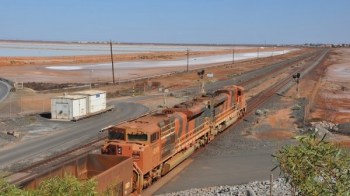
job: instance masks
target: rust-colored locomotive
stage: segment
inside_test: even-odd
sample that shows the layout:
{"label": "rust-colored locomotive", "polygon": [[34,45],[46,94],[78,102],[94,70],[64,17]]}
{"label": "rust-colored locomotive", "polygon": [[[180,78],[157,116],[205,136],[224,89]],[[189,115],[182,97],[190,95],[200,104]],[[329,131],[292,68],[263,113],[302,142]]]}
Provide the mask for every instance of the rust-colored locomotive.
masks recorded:
{"label": "rust-colored locomotive", "polygon": [[110,126],[104,129],[108,132],[109,138],[101,150],[102,154],[107,154],[120,156],[133,157],[134,165],[133,187],[140,192],[144,188],[152,184],[152,182],[164,175],[192,154],[198,148],[204,145],[214,139],[216,135],[244,115],[246,108],[246,101],[243,92],[243,88],[238,86],[227,86],[220,90],[200,96],[190,101],[184,102],[159,112],[141,117],[135,120],[124,123],[117,126]]}

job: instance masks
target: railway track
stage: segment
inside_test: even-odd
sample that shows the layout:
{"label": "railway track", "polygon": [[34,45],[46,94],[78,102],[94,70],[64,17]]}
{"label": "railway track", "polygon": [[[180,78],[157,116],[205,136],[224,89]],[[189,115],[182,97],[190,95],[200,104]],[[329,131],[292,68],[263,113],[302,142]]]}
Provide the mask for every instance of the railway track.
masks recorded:
{"label": "railway track", "polygon": [[292,75],[297,74],[295,73],[300,73],[302,76],[306,74],[319,64],[325,56],[327,54],[328,50],[324,50],[326,51],[321,51],[323,52],[315,57],[319,59],[317,61],[313,63],[308,66],[299,67],[290,71],[287,77],[278,82],[274,84],[269,88],[256,96],[248,101],[248,107],[246,115],[250,114],[254,111],[260,106],[267,101],[274,95],[289,83],[294,82],[293,79]]}
{"label": "railway track", "polygon": [[[269,101],[272,97],[279,93],[279,91],[283,91],[288,89],[288,85],[293,84],[294,82],[292,76],[293,74],[298,73],[306,74],[314,68],[320,63],[321,63],[324,58],[327,54],[329,50],[323,50],[313,57],[314,62],[306,64],[308,66],[298,67],[294,69],[289,71],[288,77],[286,77],[277,82],[268,88],[252,98],[247,102],[247,106],[246,117],[250,115],[256,111],[260,107],[265,103]],[[168,174],[170,177],[165,176],[159,180],[150,187],[142,192],[146,195],[152,195],[159,189],[171,180],[175,176],[181,171],[189,165],[194,160],[185,160],[180,166],[179,164],[180,169],[176,169]],[[190,156],[194,157],[199,154],[203,151],[210,146],[206,145],[195,152],[195,153]],[[241,121],[245,119],[244,117],[239,119],[234,123],[230,126],[225,129],[228,129],[232,128],[238,125]],[[217,139],[220,137],[224,137],[229,132],[224,131],[215,138]]]}
{"label": "railway track", "polygon": [[[22,169],[13,174],[11,174],[4,176],[7,180],[13,184],[20,185],[24,183],[29,180],[34,178],[42,173],[52,170],[69,161],[73,157],[77,157],[82,156],[92,151],[99,149],[102,143],[107,137],[106,133],[101,133],[98,137],[92,138],[90,142],[73,149],[63,152],[59,154],[38,162],[28,167]],[[292,77],[288,77],[276,83],[272,86],[258,95],[248,101],[248,108],[247,115],[251,114],[256,109],[262,104],[264,103],[280,89],[290,82],[292,81]],[[266,74],[262,74],[258,76],[249,79],[238,84],[242,86],[247,86],[254,82],[258,82],[267,77],[273,74],[280,72],[286,68],[286,66],[276,66],[275,70]],[[319,54],[320,52],[312,53],[307,55],[303,55],[295,58],[287,60],[286,65],[290,65],[309,58],[313,59],[326,54],[326,51]],[[300,67],[292,70],[290,74],[303,71],[304,67]],[[124,122],[118,123],[120,124]],[[235,122],[233,126],[236,124]]]}

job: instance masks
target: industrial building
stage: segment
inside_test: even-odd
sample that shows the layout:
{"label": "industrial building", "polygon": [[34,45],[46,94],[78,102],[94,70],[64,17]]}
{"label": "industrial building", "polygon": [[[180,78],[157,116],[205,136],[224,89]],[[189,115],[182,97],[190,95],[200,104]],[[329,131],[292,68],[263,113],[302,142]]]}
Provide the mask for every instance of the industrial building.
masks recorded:
{"label": "industrial building", "polygon": [[90,90],[86,90],[88,91],[83,91],[72,93],[69,95],[58,96],[51,99],[51,118],[58,120],[76,120],[92,115],[102,112],[106,111],[106,91]]}

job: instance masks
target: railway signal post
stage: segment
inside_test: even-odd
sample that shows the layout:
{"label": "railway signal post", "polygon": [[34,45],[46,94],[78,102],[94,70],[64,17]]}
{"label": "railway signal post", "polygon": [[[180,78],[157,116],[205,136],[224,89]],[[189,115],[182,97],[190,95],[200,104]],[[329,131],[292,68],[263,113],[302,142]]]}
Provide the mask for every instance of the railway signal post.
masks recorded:
{"label": "railway signal post", "polygon": [[301,77],[300,73],[297,73],[292,76],[295,81],[297,84],[296,88],[297,92],[297,98],[299,98],[299,85],[300,75]]}
{"label": "railway signal post", "polygon": [[200,79],[201,85],[200,89],[200,93],[205,94],[204,83],[204,79],[203,81],[205,70],[204,72],[204,68],[202,71],[197,72],[198,75]]}

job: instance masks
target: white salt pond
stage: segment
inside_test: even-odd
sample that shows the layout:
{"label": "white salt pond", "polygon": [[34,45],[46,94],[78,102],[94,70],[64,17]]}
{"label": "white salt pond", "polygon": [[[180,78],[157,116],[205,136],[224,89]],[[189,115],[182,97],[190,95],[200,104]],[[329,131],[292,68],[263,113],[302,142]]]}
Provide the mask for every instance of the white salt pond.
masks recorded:
{"label": "white salt pond", "polygon": [[[115,69],[127,69],[150,68],[175,67],[183,66],[187,66],[187,59],[179,59],[181,60],[161,61],[138,61],[116,62],[114,63]],[[229,62],[233,60],[232,54],[228,54],[224,55],[216,55],[210,56],[189,58],[189,66],[204,65],[216,63]],[[86,69],[91,70],[91,69],[98,70],[110,69],[112,63],[103,63],[99,64],[89,64],[76,66],[72,65],[72,66],[67,65],[57,66],[48,66],[45,68],[52,70],[69,71],[82,70]],[[291,50],[261,52],[257,53],[256,52],[252,53],[238,53],[234,55],[234,60],[237,61],[245,60],[249,59],[280,55],[294,50],[295,49],[289,49]]]}
{"label": "white salt pond", "polygon": [[84,68],[80,66],[79,66],[50,66],[45,68],[53,70],[55,70],[67,71],[80,70]]}
{"label": "white salt pond", "polygon": [[[20,42],[14,42],[0,41],[0,57],[36,57],[59,56],[64,56],[87,55],[110,55],[110,47],[108,43],[103,44],[79,43],[42,43]],[[192,51],[211,51],[229,49],[233,47],[217,46],[195,46],[171,45],[163,45],[141,44],[113,44],[113,53],[116,54],[144,53],[150,52],[165,51],[186,51],[188,48]],[[250,47],[238,46],[237,49],[249,48]]]}

